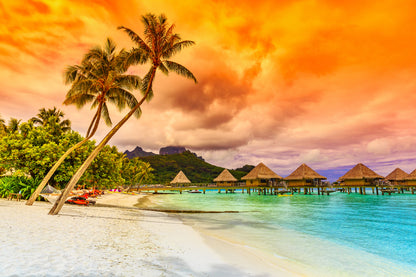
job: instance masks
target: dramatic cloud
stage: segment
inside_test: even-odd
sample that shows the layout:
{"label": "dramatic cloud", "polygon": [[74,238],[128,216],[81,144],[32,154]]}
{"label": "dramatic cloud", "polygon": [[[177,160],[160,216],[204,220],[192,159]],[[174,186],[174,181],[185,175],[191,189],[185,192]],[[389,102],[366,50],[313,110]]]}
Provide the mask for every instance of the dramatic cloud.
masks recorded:
{"label": "dramatic cloud", "polygon": [[[276,1],[182,1],[172,2],[159,0],[149,1],[132,0],[128,1],[51,1],[32,0],[28,1],[3,1],[0,6],[0,113],[3,118],[17,117],[25,120],[36,114],[39,108],[56,106],[66,112],[76,130],[84,133],[92,113],[87,106],[80,110],[62,105],[67,89],[62,83],[62,72],[67,65],[77,64],[88,49],[96,45],[102,45],[107,37],[112,37],[120,47],[128,48],[134,46],[127,36],[116,28],[122,24],[142,33],[140,16],[148,12],[165,13],[183,39],[195,40],[196,45],[186,49],[173,59],[189,68],[196,75],[198,84],[172,74],[165,76],[160,73],[156,78],[154,99],[143,106],[143,116],[139,121],[132,119],[110,142],[123,150],[132,149],[137,145],[155,151],[165,145],[182,145],[203,155],[209,162],[232,168],[248,163],[254,164],[263,161],[281,175],[287,175],[303,162],[324,173],[326,169],[342,171],[361,161],[386,175],[398,166],[408,171],[413,171],[416,129],[414,125],[416,93],[416,34],[413,29],[416,12],[416,3],[410,0],[398,1],[387,0],[377,1],[294,0]],[[149,67],[133,67],[131,72],[143,76]],[[110,108],[114,123],[122,117],[123,113]],[[98,141],[109,129],[102,125],[97,138]]]}

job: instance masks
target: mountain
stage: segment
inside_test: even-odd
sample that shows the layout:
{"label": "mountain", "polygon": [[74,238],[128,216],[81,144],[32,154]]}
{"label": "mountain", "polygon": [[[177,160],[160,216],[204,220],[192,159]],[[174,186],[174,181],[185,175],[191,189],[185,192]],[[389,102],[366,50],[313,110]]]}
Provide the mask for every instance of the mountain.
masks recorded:
{"label": "mountain", "polygon": [[160,148],[159,153],[159,155],[165,155],[180,154],[186,151],[185,147],[177,146],[168,146],[166,147]]}
{"label": "mountain", "polygon": [[131,159],[135,157],[144,157],[156,155],[155,153],[149,152],[144,151],[141,147],[137,146],[136,147],[132,152],[131,150],[131,152],[127,150],[123,153],[126,154],[127,158]]}
{"label": "mountain", "polygon": [[[224,168],[212,165],[197,157],[196,154],[186,150],[187,151],[177,154],[148,156],[141,158],[144,161],[149,162],[154,170],[153,174],[155,177],[153,183],[162,184],[167,184],[175,177],[181,169],[192,183],[212,183],[214,178],[215,178],[222,172]],[[247,172],[238,170],[230,170],[230,173],[238,179],[247,174]]]}

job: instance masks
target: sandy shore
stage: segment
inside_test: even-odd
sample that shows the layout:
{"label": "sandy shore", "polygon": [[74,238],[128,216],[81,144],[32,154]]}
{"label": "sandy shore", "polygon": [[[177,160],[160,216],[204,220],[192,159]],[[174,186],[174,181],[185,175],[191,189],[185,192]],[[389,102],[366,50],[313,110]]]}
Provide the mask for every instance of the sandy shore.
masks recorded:
{"label": "sandy shore", "polygon": [[106,206],[86,207],[65,205],[59,216],[46,215],[52,204],[37,201],[33,206],[26,206],[23,202],[0,200],[0,276],[170,276],[294,276],[290,272],[269,263],[253,253],[215,239],[205,237],[175,218],[164,213],[138,210],[133,206],[142,195],[132,195],[116,193],[103,195],[96,203]]}

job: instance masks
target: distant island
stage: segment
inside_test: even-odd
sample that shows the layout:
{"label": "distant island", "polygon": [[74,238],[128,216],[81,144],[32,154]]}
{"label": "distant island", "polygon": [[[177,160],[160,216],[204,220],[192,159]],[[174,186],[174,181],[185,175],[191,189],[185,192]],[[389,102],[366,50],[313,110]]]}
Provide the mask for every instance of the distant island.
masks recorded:
{"label": "distant island", "polygon": [[[194,183],[211,183],[215,177],[219,175],[224,168],[216,166],[206,162],[203,158],[181,146],[170,146],[164,147],[159,150],[159,154],[144,151],[141,147],[137,146],[133,151],[125,151],[124,153],[131,159],[137,157],[141,158],[144,161],[149,162],[155,171],[153,172],[155,176],[153,183],[164,184],[169,183],[176,175],[181,169],[189,179]],[[235,169],[229,169],[231,173],[238,179],[247,174],[255,166],[251,165],[244,165],[243,167]]]}

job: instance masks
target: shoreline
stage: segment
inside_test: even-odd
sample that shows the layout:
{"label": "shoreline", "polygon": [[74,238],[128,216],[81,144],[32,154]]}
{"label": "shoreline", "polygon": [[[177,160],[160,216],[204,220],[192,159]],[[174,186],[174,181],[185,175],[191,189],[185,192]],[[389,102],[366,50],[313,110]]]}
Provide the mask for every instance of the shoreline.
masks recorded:
{"label": "shoreline", "polygon": [[[180,216],[181,210],[177,213],[173,212],[166,215],[178,220],[183,224],[189,227],[202,238],[204,244],[216,253],[221,256],[222,260],[228,264],[236,268],[239,268],[244,275],[240,276],[304,276],[303,274],[295,273],[300,271],[295,269],[295,265],[282,262],[285,258],[283,257],[279,258],[267,255],[259,250],[234,242],[230,241],[225,238],[216,236],[208,233],[194,224],[189,223]],[[141,198],[135,206],[145,210],[150,206],[154,206],[155,204],[152,200],[152,194],[148,194],[145,198]],[[196,214],[212,213],[212,211],[198,211]],[[239,213],[239,211],[232,211],[232,213]],[[215,213],[225,213],[216,211]]]}
{"label": "shoreline", "polygon": [[[2,245],[0,249],[0,271],[7,276],[28,276],[34,274],[60,276],[82,275],[87,276],[245,276],[295,276],[286,270],[273,268],[264,261],[248,266],[250,260],[253,256],[242,256],[239,248],[231,245],[216,247],[214,242],[175,216],[162,212],[144,211],[137,208],[137,202],[149,200],[148,195],[110,194],[98,198],[97,206],[85,207],[65,205],[60,214],[56,216],[46,215],[51,204],[46,202],[37,202],[32,206],[26,206],[24,201],[17,202],[0,199],[0,241]],[[223,256],[224,246],[229,256],[233,256],[236,260],[232,261]]]}

